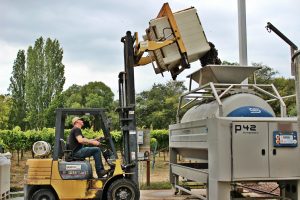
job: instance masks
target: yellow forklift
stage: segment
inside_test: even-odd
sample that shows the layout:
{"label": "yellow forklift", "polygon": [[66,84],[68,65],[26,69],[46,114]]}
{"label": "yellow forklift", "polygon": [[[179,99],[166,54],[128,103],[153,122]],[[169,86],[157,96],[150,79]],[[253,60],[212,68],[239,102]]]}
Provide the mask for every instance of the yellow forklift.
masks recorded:
{"label": "yellow forklift", "polygon": [[[138,169],[137,138],[135,111],[135,98],[134,67],[152,63],[156,74],[168,71],[174,80],[184,70],[190,67],[190,63],[203,58],[206,60],[211,47],[208,43],[197,14],[193,7],[173,14],[168,3],[165,3],[156,18],[151,20],[142,41],[140,41],[137,32],[132,35],[129,30],[121,40],[124,45],[124,66],[125,70],[119,74],[119,107],[118,109],[123,142],[122,149],[123,150],[122,159],[118,159],[116,151],[108,129],[106,118],[103,109],[57,109],[56,114],[56,127],[55,144],[52,159],[31,159],[27,161],[27,172],[25,176],[25,200],[89,199],[110,200],[137,200],[141,197],[138,187]],[[86,114],[93,115],[102,125],[105,140],[109,145],[108,150],[102,150],[104,158],[107,160],[111,169],[105,178],[95,179],[92,176],[91,166],[88,160],[78,160],[72,157],[72,152],[66,148],[63,140],[64,136],[64,126],[66,115],[76,115],[81,116]],[[42,143],[35,148],[41,148],[42,150],[47,147]],[[147,51],[148,55],[144,56]]]}
{"label": "yellow forklift", "polygon": [[[52,159],[29,159],[27,162],[27,170],[24,189],[25,193],[25,200],[41,200],[74,199],[105,199],[110,200],[114,199],[131,200],[138,200],[140,195],[138,187],[135,182],[130,179],[132,175],[129,171],[130,168],[135,166],[135,163],[124,165],[118,157],[109,129],[107,120],[103,109],[94,108],[82,109],[73,109],[61,108],[56,110],[56,121],[55,144]],[[89,160],[84,160],[77,158],[72,155],[72,151],[67,149],[64,139],[64,132],[65,118],[69,115],[85,116],[83,115],[93,116],[95,123],[100,123],[104,136],[101,142],[105,144],[106,148],[102,148],[102,154],[110,168],[106,177],[97,179],[93,178],[92,168]],[[42,143],[36,143],[33,148],[41,155],[47,152],[47,146]]]}

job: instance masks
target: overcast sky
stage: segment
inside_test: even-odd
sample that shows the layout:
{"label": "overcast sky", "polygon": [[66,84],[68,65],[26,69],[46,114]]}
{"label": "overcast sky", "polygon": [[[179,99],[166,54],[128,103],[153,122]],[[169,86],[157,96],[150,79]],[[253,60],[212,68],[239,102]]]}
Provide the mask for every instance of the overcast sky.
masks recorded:
{"label": "overcast sky", "polygon": [[[73,84],[84,85],[91,81],[101,81],[110,87],[117,96],[117,81],[118,73],[123,70],[123,45],[120,40],[127,30],[144,34],[150,20],[156,17],[161,7],[165,1],[159,0],[146,1],[140,0],[91,0],[85,1],[63,0],[40,1],[34,0],[2,0],[0,6],[0,94],[6,94],[12,70],[13,63],[19,49],[27,50],[29,45],[34,45],[35,40],[39,37],[58,39],[64,51],[65,74],[66,78],[65,89]],[[297,45],[300,46],[300,16],[299,12],[300,0],[246,0],[247,10],[248,63],[260,62],[277,70],[281,76],[290,77],[290,51],[288,46],[273,33],[268,33],[265,28],[267,22],[271,22]],[[173,11],[178,11],[192,6],[196,8],[208,40],[213,42],[218,50],[220,59],[235,62],[239,61],[238,49],[237,0],[170,0],[169,4]],[[136,92],[150,89],[154,83],[165,82],[171,79],[168,73],[163,77],[154,73],[151,65],[147,65],[136,70]],[[200,62],[195,62],[191,69],[178,77],[179,80],[185,80],[185,76],[200,67]]]}

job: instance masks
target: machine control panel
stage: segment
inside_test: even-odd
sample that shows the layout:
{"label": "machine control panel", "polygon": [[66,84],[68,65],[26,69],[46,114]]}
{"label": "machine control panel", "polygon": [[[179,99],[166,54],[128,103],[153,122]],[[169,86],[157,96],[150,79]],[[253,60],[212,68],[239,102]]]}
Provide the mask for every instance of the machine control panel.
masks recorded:
{"label": "machine control panel", "polygon": [[273,146],[276,147],[297,147],[298,144],[297,133],[296,131],[283,131],[285,132],[279,131],[273,131]]}

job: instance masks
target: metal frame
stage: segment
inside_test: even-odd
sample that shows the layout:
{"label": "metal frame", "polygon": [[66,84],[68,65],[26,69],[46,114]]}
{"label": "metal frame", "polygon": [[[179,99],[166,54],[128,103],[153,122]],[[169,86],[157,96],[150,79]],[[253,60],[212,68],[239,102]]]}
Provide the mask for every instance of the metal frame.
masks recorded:
{"label": "metal frame", "polygon": [[80,116],[85,115],[90,115],[95,116],[96,119],[99,120],[100,124],[101,127],[105,137],[106,141],[108,141],[110,146],[111,150],[116,158],[118,158],[113,140],[112,139],[109,128],[107,119],[105,113],[105,109],[97,108],[82,108],[78,109],[66,108],[59,108],[57,109],[56,110],[56,121],[55,136],[55,140],[53,156],[53,160],[58,160],[61,156],[63,152],[60,146],[60,139],[64,139],[64,130],[65,120],[68,114],[69,115],[76,115]]}
{"label": "metal frame", "polygon": [[189,190],[179,185],[175,184],[174,186],[175,188],[185,192],[198,198],[202,200],[207,200],[207,198],[203,196]]}
{"label": "metal frame", "polygon": [[[222,117],[223,115],[223,110],[222,106],[223,106],[221,99],[226,95],[230,95],[238,93],[253,93],[259,96],[265,95],[271,99],[264,99],[268,102],[272,101],[277,100],[279,101],[281,110],[280,115],[282,117],[286,117],[286,106],[283,99],[291,96],[284,97],[280,96],[279,92],[273,84],[233,84],[215,83],[211,82],[204,85],[191,90],[184,94],[180,96],[179,101],[176,118],[178,123],[180,122],[180,118],[181,110],[186,107],[195,105],[196,103],[201,104],[201,100],[208,99],[212,101],[216,100],[219,106],[219,116]],[[182,104],[185,99],[186,103]]]}
{"label": "metal frame", "polygon": [[[184,177],[189,180],[191,180],[197,182],[206,183],[208,179],[208,165],[207,163],[175,163],[170,163],[170,168],[172,172],[172,174],[180,175]],[[198,164],[198,166],[196,165]]]}
{"label": "metal frame", "polygon": [[[272,24],[269,22],[268,21],[266,28],[269,33],[272,31],[288,44],[290,47],[291,56],[292,58],[294,54],[295,54],[298,49],[297,45],[296,45],[280,31]],[[294,63],[292,61],[291,64],[291,73],[294,77],[296,74],[296,69],[295,69],[296,67]]]}
{"label": "metal frame", "polygon": [[[172,11],[168,3],[164,3],[157,17],[158,18],[164,17],[168,20],[172,34],[175,37],[171,39],[164,38],[158,41],[156,39],[152,41],[150,35],[150,31],[155,28],[151,26],[146,30],[146,34],[149,40],[138,42],[138,34],[136,31],[134,34],[135,45],[134,52],[134,57],[135,55],[134,62],[135,62],[134,66],[138,66],[145,65],[151,63],[153,64],[154,69],[156,73],[161,73],[165,71],[160,67],[157,62],[157,68],[154,66],[153,61],[158,59],[155,53],[155,50],[160,50],[164,47],[176,43],[179,52],[181,57],[181,61],[180,62],[181,68],[175,69],[177,70],[170,69],[171,74],[173,79],[175,80],[177,76],[185,69],[190,67],[190,64],[188,60],[187,51],[185,46],[179,29],[176,20]],[[153,55],[149,55],[143,58],[144,53],[149,51],[153,52]]]}
{"label": "metal frame", "polygon": [[121,41],[124,45],[124,71],[119,73],[119,108],[118,108],[121,130],[123,138],[124,160],[124,164],[133,166],[129,169],[132,175],[130,175],[130,179],[135,182],[136,185],[138,185],[138,175],[137,142],[136,117],[135,116],[135,90],[134,69],[135,63],[134,46],[135,38],[130,31],[127,31],[125,36],[121,38]]}
{"label": "metal frame", "polygon": [[157,17],[157,18],[166,17],[170,23],[170,27],[175,38],[171,39],[167,39],[162,41],[149,41],[139,42],[138,39],[138,35],[139,34],[135,33],[135,41],[136,45],[135,50],[135,55],[138,59],[137,61],[138,65],[144,65],[150,63],[152,59],[147,59],[148,63],[144,63],[142,58],[142,63],[139,62],[144,52],[148,51],[152,51],[163,48],[164,47],[174,43],[177,43],[178,47],[178,49],[183,59],[187,61],[187,55],[186,48],[183,41],[177,24],[174,16],[170,7],[168,3],[164,3]]}
{"label": "metal frame", "polygon": [[182,55],[185,54],[186,54],[186,49],[184,44],[178,27],[174,16],[170,7],[168,3],[164,3],[164,4],[159,13],[157,17],[158,18],[163,17],[167,17],[167,18],[169,21],[171,28],[176,39],[176,43],[178,44],[179,50]]}
{"label": "metal frame", "polygon": [[[202,169],[192,167],[194,166],[189,166],[189,164],[185,163],[187,165],[181,164],[177,164],[179,163],[173,164],[175,163],[170,163],[170,168],[172,172],[173,175],[177,175],[175,176],[174,177],[174,188],[185,192],[189,194],[193,195],[203,200],[207,200],[207,198],[201,195],[186,189],[180,185],[179,186],[178,176],[180,176],[184,173],[185,175],[183,176],[189,180],[191,180],[197,182],[206,183],[207,185],[208,176],[208,172],[207,168],[208,168],[207,164],[203,164]],[[201,164],[200,162],[199,164],[200,166]]]}

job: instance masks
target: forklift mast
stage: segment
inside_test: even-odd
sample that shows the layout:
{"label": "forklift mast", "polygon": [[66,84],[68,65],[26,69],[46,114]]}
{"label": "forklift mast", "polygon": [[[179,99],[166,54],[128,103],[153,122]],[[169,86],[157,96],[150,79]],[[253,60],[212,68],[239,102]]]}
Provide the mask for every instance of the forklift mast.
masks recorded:
{"label": "forklift mast", "polygon": [[137,137],[135,111],[135,95],[134,72],[134,44],[135,38],[132,36],[130,31],[126,31],[126,36],[122,37],[121,41],[124,45],[124,71],[119,73],[119,109],[118,107],[121,130],[123,137],[124,163],[127,165],[132,165],[129,172],[132,172],[131,180],[135,182],[138,186],[138,173],[137,150]]}

